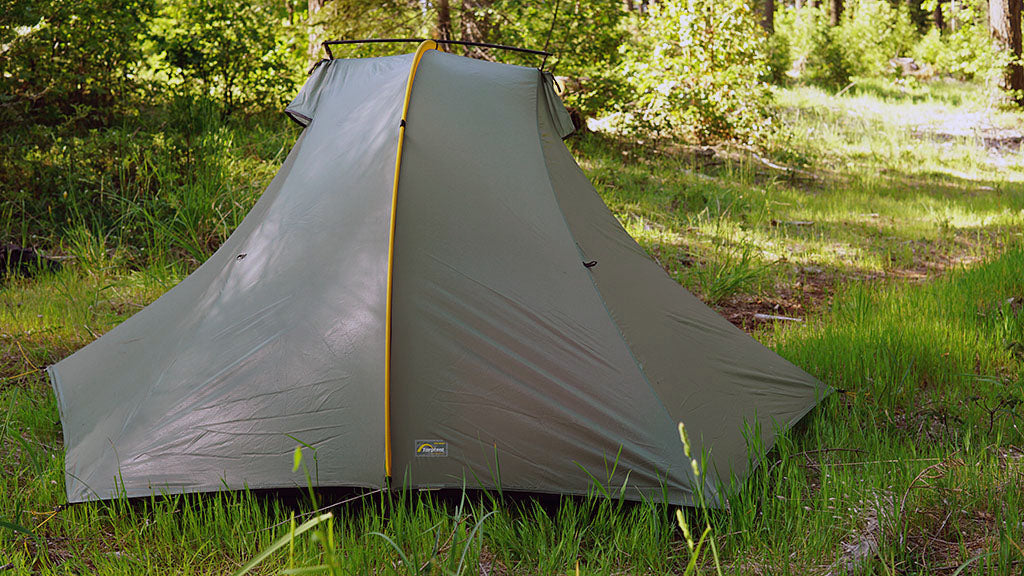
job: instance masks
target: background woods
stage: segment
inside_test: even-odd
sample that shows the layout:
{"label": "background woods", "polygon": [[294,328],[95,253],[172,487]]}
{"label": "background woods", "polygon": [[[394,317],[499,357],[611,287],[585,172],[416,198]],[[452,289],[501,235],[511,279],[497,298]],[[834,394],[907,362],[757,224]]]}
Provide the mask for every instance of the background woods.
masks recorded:
{"label": "background woods", "polygon": [[[0,173],[0,242],[68,251],[75,241],[115,246],[140,266],[171,254],[195,267],[220,244],[249,209],[269,174],[296,134],[277,114],[301,84],[311,64],[325,56],[320,44],[328,38],[435,37],[549,49],[554,55],[545,61],[583,132],[589,123],[629,146],[732,143],[791,156],[794,135],[778,102],[779,89],[807,84],[834,93],[849,91],[859,82],[884,82],[904,92],[946,78],[992,87],[986,94],[1020,101],[1020,0],[832,0],[828,2],[760,0],[442,0],[335,0],[228,2],[224,0],[53,0],[8,2],[0,13]],[[537,56],[454,45],[448,50],[514,64],[539,66]],[[338,58],[404,52],[410,47],[399,43],[336,46]]]}
{"label": "background woods", "polygon": [[[8,2],[0,13],[0,166],[0,242],[62,250],[82,238],[117,247],[140,265],[171,253],[196,266],[223,241],[254,201],[273,165],[263,162],[282,155],[296,134],[277,114],[302,83],[309,66],[325,55],[320,44],[328,38],[433,37],[549,49],[554,55],[545,61],[583,133],[590,124],[628,146],[705,145],[728,142],[767,152],[786,150],[794,135],[778,102],[779,89],[806,84],[840,94],[860,83],[883,82],[907,93],[927,82],[953,79],[991,87],[985,97],[1021,101],[1020,0],[846,0],[781,2],[776,0],[443,0],[335,0],[228,2],[224,0],[53,0]],[[540,57],[484,48],[451,46],[448,50],[514,64],[539,66]],[[406,52],[402,43],[336,46],[338,58]]]}

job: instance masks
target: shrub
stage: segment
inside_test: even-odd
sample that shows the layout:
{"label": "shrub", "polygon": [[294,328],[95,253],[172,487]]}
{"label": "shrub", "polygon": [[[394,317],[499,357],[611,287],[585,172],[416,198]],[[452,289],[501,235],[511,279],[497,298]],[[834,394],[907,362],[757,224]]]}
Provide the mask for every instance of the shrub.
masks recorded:
{"label": "shrub", "polygon": [[791,39],[795,70],[799,76],[809,83],[833,90],[838,90],[848,85],[854,73],[854,64],[838,40],[836,31],[828,24],[828,17],[823,8],[806,7],[799,10],[780,10],[776,22],[777,35],[781,34]]}
{"label": "shrub", "polygon": [[[490,26],[488,40],[496,43],[538,49],[546,48],[554,55],[546,60],[546,69],[570,78],[574,87],[564,95],[566,105],[578,110],[585,116],[593,116],[611,109],[625,95],[625,84],[616,72],[622,60],[619,48],[627,39],[623,27],[624,13],[621,0],[578,0],[573,3],[561,2],[555,24],[552,29],[553,5],[549,0],[495,0],[485,11],[484,17],[497,25]],[[501,61],[538,67],[542,61],[536,57],[508,53],[499,55]]]}
{"label": "shrub", "polygon": [[116,116],[108,107],[135,87],[134,74],[141,48],[139,40],[153,7],[152,0],[46,0],[39,2],[6,2],[0,13],[0,122],[31,116],[36,121],[52,122],[73,111],[97,120],[108,120]]}
{"label": "shrub", "polygon": [[1006,66],[1010,55],[996,46],[992,41],[985,18],[984,4],[979,0],[967,0],[961,4],[958,18],[962,24],[953,31],[945,34],[933,29],[923,36],[913,49],[912,54],[915,59],[933,66],[936,72],[950,74],[963,79],[998,77]]}
{"label": "shrub", "polygon": [[836,30],[836,39],[842,47],[851,66],[853,75],[860,76],[875,76],[885,74],[889,69],[889,59],[909,53],[916,39],[916,31],[905,6],[896,9],[886,0],[848,0],[847,7]]}
{"label": "shrub", "polygon": [[825,7],[805,7],[798,10],[785,9],[780,11],[776,26],[780,33],[791,39],[797,70],[807,82],[836,91],[849,84],[854,76],[867,77],[881,75],[888,71],[890,58],[909,53],[916,37],[916,32],[905,7],[895,9],[885,0],[849,0],[838,27],[831,27]]}
{"label": "shrub", "polygon": [[788,79],[787,73],[789,72],[793,64],[792,55],[792,49],[790,40],[785,34],[776,32],[768,37],[767,46],[769,76],[771,83],[779,85],[784,84]]}
{"label": "shrub", "polygon": [[766,81],[769,75],[766,38],[745,0],[668,0],[652,5],[649,14],[638,16],[639,40],[626,48],[624,76],[635,92],[635,97],[629,108],[632,128],[662,135],[673,133],[688,136],[702,143],[724,139],[757,140],[769,126],[770,89]]}
{"label": "shrub", "polygon": [[151,33],[159,58],[156,68],[164,72],[172,86],[182,94],[217,98],[229,110],[280,105],[295,89],[304,67],[300,54],[284,29],[284,17],[276,12],[277,8],[257,2],[240,4],[221,0],[176,0],[163,6]]}

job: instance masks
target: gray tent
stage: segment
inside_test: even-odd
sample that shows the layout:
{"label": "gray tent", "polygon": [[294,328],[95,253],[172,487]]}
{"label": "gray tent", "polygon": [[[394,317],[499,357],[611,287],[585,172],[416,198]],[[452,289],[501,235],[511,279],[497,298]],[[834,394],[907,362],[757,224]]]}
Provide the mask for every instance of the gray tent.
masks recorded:
{"label": "gray tent", "polygon": [[[626,497],[692,502],[695,479],[680,443],[676,424],[682,421],[718,479],[745,478],[750,471],[747,435],[759,431],[762,450],[813,407],[825,390],[816,380],[738,330],[674,282],[633,240],[610,213],[561,141],[573,128],[548,76],[536,69],[470,59],[422,47],[416,55],[326,61],[316,69],[286,112],[306,127],[262,198],[222,247],[187,279],[103,337],[49,369],[64,425],[67,495],[70,502],[155,494],[302,486],[306,477],[292,472],[291,455],[299,442],[315,447],[319,486],[440,488],[483,487],[546,493],[585,494],[596,480],[618,487],[627,482]],[[707,480],[708,500],[723,504],[716,483]]]}

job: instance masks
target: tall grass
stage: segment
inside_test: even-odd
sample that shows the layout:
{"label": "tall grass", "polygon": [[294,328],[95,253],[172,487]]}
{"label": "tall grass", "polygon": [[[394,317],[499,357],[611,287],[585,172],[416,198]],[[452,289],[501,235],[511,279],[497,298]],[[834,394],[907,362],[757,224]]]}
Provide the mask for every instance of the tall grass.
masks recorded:
{"label": "tall grass", "polygon": [[[729,149],[642,148],[605,135],[569,141],[595,185],[624,225],[670,274],[711,302],[794,299],[806,279],[831,279],[801,323],[759,331],[758,337],[839,391],[763,455],[748,482],[730,488],[730,510],[685,515],[695,544],[707,526],[725,574],[953,573],[1014,574],[1024,566],[1024,372],[1024,249],[1024,171],[1020,157],[985,144],[984,135],[938,136],[959,113],[979,114],[1003,128],[1018,117],[986,108],[970,88],[941,84],[907,90],[865,82],[838,99],[803,87],[781,93],[790,134],[771,152]],[[586,498],[516,498],[502,494],[374,493],[330,510],[331,517],[291,535],[342,496],[235,492],[60,506],[64,499],[62,441],[56,403],[42,370],[116,325],[179,281],[233,229],[273,173],[296,132],[282,120],[226,118],[201,103],[179,102],[170,110],[144,110],[121,128],[95,132],[78,125],[32,127],[0,133],[0,223],[4,241],[38,245],[68,257],[63,270],[33,278],[6,278],[0,286],[0,564],[17,574],[234,573],[259,558],[254,570],[359,574],[565,574],[682,574],[693,556],[670,506],[649,502],[630,504],[598,493]],[[703,553],[696,570],[715,572],[714,559]],[[277,541],[287,544],[260,559]]]}
{"label": "tall grass", "polygon": [[144,109],[135,117],[125,118],[122,125],[104,129],[88,128],[72,117],[63,124],[19,126],[0,135],[0,205],[0,241],[42,246],[56,253],[70,248],[62,245],[84,230],[121,250],[135,267],[184,260],[194,267],[216,249],[243,218],[271,178],[296,137],[298,129],[274,116],[224,117],[215,103],[178,98],[164,107]]}
{"label": "tall grass", "polygon": [[[780,438],[771,454],[762,454],[754,476],[730,493],[730,509],[707,516],[725,573],[809,573],[852,567],[856,573],[900,573],[969,564],[978,573],[1011,573],[1023,562],[1020,483],[1024,475],[1024,430],[1020,429],[1024,384],[1014,343],[1024,334],[1024,319],[1018,298],[1024,291],[1024,249],[1014,248],[987,263],[955,272],[928,284],[851,285],[836,297],[832,310],[805,325],[778,330],[770,335],[778,351],[840,389],[798,429]],[[376,493],[332,510],[333,519],[315,527],[314,538],[290,538],[290,518],[330,503],[328,497],[256,495],[244,492],[199,496],[177,496],[53,508],[62,501],[62,459],[55,405],[41,374],[6,379],[0,398],[3,478],[0,482],[0,546],[19,570],[34,565],[41,574],[72,572],[119,573],[173,568],[179,573],[234,572],[282,537],[290,542],[258,566],[262,571],[319,566],[326,573],[463,573],[485,569],[490,573],[572,573],[578,561],[582,573],[667,573],[684,571],[691,557],[670,507],[655,503],[625,504],[596,492],[589,498],[538,499],[414,492]],[[43,361],[47,326],[33,324],[35,332],[18,336],[26,355],[18,367]],[[686,516],[696,539],[705,525],[699,513]],[[85,288],[78,293],[84,308],[95,296]],[[713,570],[713,559],[704,553],[700,569]],[[15,318],[15,328],[33,323],[28,315]],[[18,288],[27,296],[41,281]]]}

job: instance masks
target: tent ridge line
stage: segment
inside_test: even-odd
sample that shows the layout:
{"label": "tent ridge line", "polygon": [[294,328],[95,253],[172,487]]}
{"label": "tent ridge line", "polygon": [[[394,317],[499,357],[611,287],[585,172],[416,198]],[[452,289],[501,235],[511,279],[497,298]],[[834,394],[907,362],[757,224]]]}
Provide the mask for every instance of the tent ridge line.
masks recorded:
{"label": "tent ridge line", "polygon": [[414,55],[407,82],[399,129],[393,185],[389,231],[386,302],[385,337],[384,405],[385,476],[389,479],[392,475],[392,464],[390,402],[391,347],[392,341],[392,307],[394,262],[398,191],[403,145],[414,80],[419,62],[427,50],[437,49],[437,43],[431,40],[425,40],[419,46]]}

